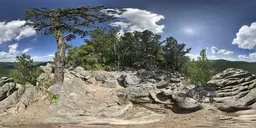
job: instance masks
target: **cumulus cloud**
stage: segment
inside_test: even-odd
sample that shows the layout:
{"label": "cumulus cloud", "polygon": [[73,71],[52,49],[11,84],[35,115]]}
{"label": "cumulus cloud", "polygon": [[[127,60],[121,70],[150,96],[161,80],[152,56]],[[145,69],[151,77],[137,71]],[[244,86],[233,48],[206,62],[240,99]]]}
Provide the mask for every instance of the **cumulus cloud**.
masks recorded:
{"label": "cumulus cloud", "polygon": [[20,55],[22,53],[28,53],[31,49],[32,48],[27,48],[22,51],[19,51],[18,48],[18,44],[16,43],[14,44],[12,44],[7,47],[9,48],[7,52],[3,51],[0,51],[0,62],[14,62],[16,60],[16,56]]}
{"label": "cumulus cloud", "polygon": [[239,60],[240,59],[244,59],[246,60],[250,59],[250,57],[246,55],[238,55]]}
{"label": "cumulus cloud", "polygon": [[16,54],[17,53],[17,49],[18,45],[17,43],[13,44],[12,44],[8,46],[9,48],[9,53],[12,54]]}
{"label": "cumulus cloud", "polygon": [[[3,51],[0,51],[0,62],[14,62],[16,60],[16,56],[21,55],[23,53],[27,53],[32,49],[30,48],[25,48],[25,49],[21,51],[17,50],[18,46],[18,44],[16,43],[14,44],[12,44],[8,46],[9,50],[7,52]],[[55,54],[48,54],[50,55],[40,56],[34,56],[30,57],[35,61],[42,62],[50,61],[53,61],[54,55]]]}
{"label": "cumulus cloud", "polygon": [[42,56],[32,56],[32,59],[37,62],[42,62],[53,61],[54,55],[55,54],[48,54],[50,55]]}
{"label": "cumulus cloud", "polygon": [[27,48],[23,50],[22,53],[26,53],[25,54],[29,52],[31,49],[32,48]]}
{"label": "cumulus cloud", "polygon": [[164,19],[164,16],[144,10],[142,10],[134,8],[124,8],[122,13],[118,14],[107,14],[111,15],[115,16],[115,17],[123,19],[123,21],[114,22],[110,24],[112,26],[121,28],[121,32],[128,32],[141,31],[148,30],[153,32],[154,33],[159,34],[157,33],[162,33],[164,28],[165,28],[165,25],[161,25],[157,24],[160,20]]}
{"label": "cumulus cloud", "polygon": [[213,55],[221,54],[224,55],[230,55],[235,54],[233,53],[235,52],[224,49],[220,49],[214,46],[212,46],[211,49]]}
{"label": "cumulus cloud", "polygon": [[0,61],[3,62],[11,62],[15,61],[15,58],[18,53],[17,49],[18,45],[19,44],[12,44],[7,47],[9,48],[8,52],[2,51],[0,51]]}
{"label": "cumulus cloud", "polygon": [[197,59],[199,56],[200,55],[196,54],[187,53],[186,56],[187,56],[191,59],[197,60]]}
{"label": "cumulus cloud", "polygon": [[256,53],[251,53],[248,55],[238,55],[238,58],[243,60],[254,61],[256,60]]}
{"label": "cumulus cloud", "polygon": [[251,26],[246,25],[242,26],[236,35],[236,38],[234,38],[232,44],[237,44],[239,48],[246,49],[253,49],[256,45],[256,22],[255,22],[250,25]]}
{"label": "cumulus cloud", "polygon": [[32,27],[26,26],[24,28],[25,21],[17,20],[12,20],[14,21],[6,22],[0,22],[0,44],[10,41],[14,40],[18,40],[17,41],[22,39],[25,38],[33,36],[37,33],[36,32]]}
{"label": "cumulus cloud", "polygon": [[256,53],[253,53],[249,54],[250,59],[255,60],[256,60]]}

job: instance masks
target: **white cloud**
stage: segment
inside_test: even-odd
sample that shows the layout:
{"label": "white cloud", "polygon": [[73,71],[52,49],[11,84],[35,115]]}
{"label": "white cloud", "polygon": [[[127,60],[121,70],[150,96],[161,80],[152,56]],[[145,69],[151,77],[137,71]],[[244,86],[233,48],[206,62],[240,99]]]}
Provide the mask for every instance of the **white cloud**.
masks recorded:
{"label": "white cloud", "polygon": [[0,61],[3,62],[11,62],[15,61],[16,56],[18,53],[17,49],[18,45],[19,44],[11,44],[13,45],[9,45],[8,48],[9,48],[8,52],[2,51],[0,51]]}
{"label": "white cloud", "polygon": [[250,61],[255,61],[256,59],[256,53],[251,53],[248,55],[238,55],[238,58],[243,60]]}
{"label": "white cloud", "polygon": [[256,60],[256,53],[253,53],[249,54],[250,59],[255,60]]}
{"label": "white cloud", "polygon": [[200,55],[196,54],[187,53],[186,56],[187,56],[191,59],[197,60],[199,56]]}
{"label": "white cloud", "polygon": [[238,58],[244,60],[242,59],[246,60],[250,59],[250,57],[246,55],[238,55]]}
{"label": "white cloud", "polygon": [[33,36],[37,33],[36,32],[32,27],[26,26],[24,28],[25,21],[17,20],[12,20],[14,21],[6,22],[0,22],[0,44],[10,41],[15,40],[20,40],[24,38]]}
{"label": "white cloud", "polygon": [[253,49],[256,45],[256,22],[253,22],[250,26],[246,25],[242,26],[239,31],[236,35],[236,38],[234,38],[232,44],[237,44],[239,48],[246,49]]}
{"label": "white cloud", "polygon": [[162,33],[164,28],[165,28],[165,25],[160,25],[156,24],[161,20],[164,19],[164,16],[144,10],[142,10],[134,8],[124,8],[124,12],[120,14],[107,14],[112,15],[116,17],[124,19],[124,21],[114,22],[110,24],[111,26],[120,27],[122,32],[128,32],[141,31],[148,30],[153,32],[154,33],[159,34],[157,33]]}
{"label": "white cloud", "polygon": [[53,61],[54,55],[55,54],[48,54],[50,55],[42,56],[32,56],[32,59],[37,62],[42,62]]}
{"label": "white cloud", "polygon": [[213,55],[221,54],[224,55],[230,55],[235,54],[233,53],[235,52],[224,49],[220,49],[214,46],[212,46],[211,49]]}
{"label": "white cloud", "polygon": [[32,48],[27,48],[23,50],[22,53],[23,53],[27,54],[31,49]]}
{"label": "white cloud", "polygon": [[14,62],[16,60],[16,56],[20,55],[22,53],[28,53],[31,49],[32,48],[28,48],[24,49],[21,53],[17,48],[18,48],[18,44],[16,43],[14,44],[12,44],[8,46],[9,50],[7,52],[3,51],[0,51],[0,62]]}
{"label": "white cloud", "polygon": [[16,54],[17,53],[17,49],[18,45],[17,43],[13,44],[12,44],[8,46],[9,48],[9,53],[12,54]]}

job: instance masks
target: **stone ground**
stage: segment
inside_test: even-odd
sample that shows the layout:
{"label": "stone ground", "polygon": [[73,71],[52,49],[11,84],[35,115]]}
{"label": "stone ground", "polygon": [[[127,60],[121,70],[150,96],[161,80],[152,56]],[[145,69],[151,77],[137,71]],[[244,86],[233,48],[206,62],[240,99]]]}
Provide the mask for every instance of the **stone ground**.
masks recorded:
{"label": "stone ground", "polygon": [[[7,125],[3,124],[0,128],[186,128],[190,127],[217,128],[255,128],[256,126],[256,119],[255,121],[243,120],[245,121],[233,119],[230,117],[234,117],[234,114],[226,113],[220,111],[211,106],[207,106],[207,109],[205,109],[195,112],[189,113],[177,111],[174,112],[169,109],[163,109],[153,110],[158,113],[166,114],[166,118],[160,121],[152,123],[147,124],[127,125],[117,125],[97,124],[93,125],[73,124],[29,124],[30,120],[32,120],[32,122],[36,122],[32,119],[34,118],[23,118],[22,116],[17,117],[18,122],[14,120],[10,120],[12,125]],[[37,109],[39,110],[35,110],[35,113],[30,113],[32,117],[38,118],[36,114],[36,112],[40,111],[42,113],[48,113],[43,110]],[[30,125],[17,125],[22,121],[28,121],[26,122]],[[9,124],[11,123],[9,122],[5,122]],[[32,107],[35,108],[37,107]],[[30,112],[32,111],[31,109]]]}

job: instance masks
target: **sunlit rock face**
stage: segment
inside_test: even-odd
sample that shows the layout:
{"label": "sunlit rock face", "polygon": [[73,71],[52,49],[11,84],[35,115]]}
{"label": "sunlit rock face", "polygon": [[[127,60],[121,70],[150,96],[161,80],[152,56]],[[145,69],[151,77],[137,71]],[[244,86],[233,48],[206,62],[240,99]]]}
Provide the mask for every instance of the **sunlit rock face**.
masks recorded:
{"label": "sunlit rock face", "polygon": [[213,100],[218,108],[221,110],[228,111],[232,111],[252,108],[256,106],[256,79],[255,75],[241,69],[238,69],[230,68],[214,76],[211,81],[208,82],[208,86],[209,85],[215,89],[215,92]]}

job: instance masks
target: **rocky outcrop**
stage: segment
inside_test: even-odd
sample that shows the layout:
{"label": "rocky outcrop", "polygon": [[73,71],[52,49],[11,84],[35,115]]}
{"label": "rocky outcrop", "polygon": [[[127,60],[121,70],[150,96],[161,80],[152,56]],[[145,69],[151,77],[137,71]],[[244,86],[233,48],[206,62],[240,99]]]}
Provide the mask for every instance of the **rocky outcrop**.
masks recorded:
{"label": "rocky outcrop", "polygon": [[212,89],[216,92],[209,96],[213,97],[214,102],[219,109],[225,111],[233,111],[252,108],[256,103],[256,77],[255,75],[241,69],[238,69],[230,68],[214,76],[208,83],[208,85],[212,87]]}
{"label": "rocky outcrop", "polygon": [[5,77],[1,77],[3,78],[0,78],[0,113],[10,108],[15,108],[15,110],[20,111],[24,111],[28,106],[29,105],[36,101],[37,101],[41,98],[43,94],[39,87],[38,86],[28,85],[30,84],[24,85],[16,84],[13,79]]}
{"label": "rocky outcrop", "polygon": [[37,79],[37,85],[35,85],[43,88],[46,89],[50,87],[53,83],[54,79],[54,73],[53,75],[54,67],[53,65],[48,63],[46,66],[40,66],[40,70],[41,69],[43,73],[41,73]]}
{"label": "rocky outcrop", "polygon": [[[181,82],[185,79],[182,74],[178,73],[179,72],[172,73],[168,76],[164,74],[166,73],[160,72],[149,71],[143,70],[141,70],[136,73],[138,74],[133,74],[133,78],[129,76],[122,77],[121,86],[122,84],[125,88],[121,89],[120,92],[119,96],[122,100],[126,100],[131,101],[134,103],[156,103],[168,105],[173,105],[180,109],[187,110],[197,110],[201,108],[200,103],[195,100],[191,98],[186,96],[186,92],[184,91],[185,87],[185,85]],[[125,78],[128,77],[128,79]],[[127,84],[130,83],[132,84]]]}
{"label": "rocky outcrop", "polygon": [[[118,90],[124,87],[118,85],[117,79],[122,75],[127,74],[124,72],[117,72],[95,71],[86,71],[80,67],[73,70],[65,70],[64,81],[62,85],[55,84],[48,89],[50,93],[51,93],[58,99],[57,102],[53,103],[48,107],[51,113],[51,116],[45,119],[43,123],[72,123],[95,124],[101,123],[114,124],[119,124],[123,122],[129,122],[130,124],[144,122],[150,122],[157,121],[165,117],[164,115],[156,113],[141,107],[137,108],[129,101],[124,102],[120,102],[118,95]],[[107,86],[105,83],[109,82]],[[134,113],[131,116],[130,113]]]}

